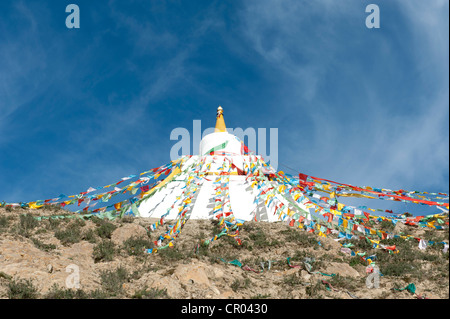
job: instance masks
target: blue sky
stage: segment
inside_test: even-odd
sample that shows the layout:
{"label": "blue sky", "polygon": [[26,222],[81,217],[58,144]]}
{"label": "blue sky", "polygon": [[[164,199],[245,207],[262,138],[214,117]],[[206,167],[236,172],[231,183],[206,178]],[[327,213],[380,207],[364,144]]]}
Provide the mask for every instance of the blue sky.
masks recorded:
{"label": "blue sky", "polygon": [[[449,33],[448,1],[351,0],[343,1],[118,1],[33,1],[1,1],[0,6],[0,200],[14,202],[53,198],[62,193],[67,195],[116,182],[122,177],[141,172],[168,163],[170,149],[177,142],[169,140],[171,131],[180,126],[192,131],[193,119],[201,120],[203,128],[214,125],[217,105],[224,107],[227,127],[278,128],[278,168],[292,174],[284,165],[303,173],[354,185],[436,192],[449,192]],[[376,3],[380,8],[381,28],[367,29],[365,7],[370,3]],[[66,5],[76,3],[80,9],[80,29],[69,29],[65,27]]]}

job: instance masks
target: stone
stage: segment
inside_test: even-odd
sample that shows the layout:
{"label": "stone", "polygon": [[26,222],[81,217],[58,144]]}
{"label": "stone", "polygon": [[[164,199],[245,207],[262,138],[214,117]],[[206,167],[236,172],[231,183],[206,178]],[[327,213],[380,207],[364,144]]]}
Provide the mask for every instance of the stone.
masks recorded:
{"label": "stone", "polygon": [[408,227],[403,223],[401,222],[397,222],[394,228],[393,233],[396,234],[402,233],[406,231]]}
{"label": "stone", "polygon": [[47,268],[48,273],[52,273],[53,271],[53,267],[50,263],[49,265],[48,263]]}
{"label": "stone", "polygon": [[220,295],[220,292],[216,287],[212,286],[211,289],[214,293],[214,294],[219,295]]}
{"label": "stone", "polygon": [[187,284],[192,283],[206,287],[210,287],[211,285],[210,281],[207,275],[206,265],[202,263],[192,265],[179,265],[175,270],[173,276],[178,279],[182,283]]}
{"label": "stone", "polygon": [[324,272],[328,274],[332,274],[333,273],[337,275],[348,277],[359,277],[360,275],[357,270],[356,270],[346,263],[330,262],[330,264],[329,264]]}
{"label": "stone", "polygon": [[300,272],[300,276],[303,280],[308,281],[311,279],[311,275],[305,270],[303,270]]}
{"label": "stone", "polygon": [[232,290],[229,290],[222,292],[219,296],[218,298],[228,299],[234,296],[235,294]]}
{"label": "stone", "polygon": [[115,230],[114,231],[111,236],[111,240],[117,245],[121,245],[128,239],[136,237],[139,238],[148,238],[146,229],[143,227],[139,225],[131,223],[127,224],[125,224],[121,227],[120,227]]}
{"label": "stone", "polygon": [[169,297],[172,298],[186,298],[185,293],[186,293],[178,281],[172,278],[166,277],[159,277],[159,278],[155,280],[151,283],[149,284],[149,288],[153,288],[162,290],[166,290]]}
{"label": "stone", "polygon": [[322,244],[327,250],[338,251],[340,250],[341,246],[341,244],[337,241],[331,238],[327,237],[324,237],[320,239],[322,243]]}

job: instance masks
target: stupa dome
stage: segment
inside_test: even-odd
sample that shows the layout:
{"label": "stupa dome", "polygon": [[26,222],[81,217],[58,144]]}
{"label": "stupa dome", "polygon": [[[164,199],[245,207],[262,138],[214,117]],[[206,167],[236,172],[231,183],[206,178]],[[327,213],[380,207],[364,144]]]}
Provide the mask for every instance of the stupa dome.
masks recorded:
{"label": "stupa dome", "polygon": [[230,134],[227,132],[223,115],[223,108],[219,106],[216,117],[216,124],[214,132],[203,137],[200,143],[199,156],[207,155],[242,155],[242,144],[240,140],[234,135]]}

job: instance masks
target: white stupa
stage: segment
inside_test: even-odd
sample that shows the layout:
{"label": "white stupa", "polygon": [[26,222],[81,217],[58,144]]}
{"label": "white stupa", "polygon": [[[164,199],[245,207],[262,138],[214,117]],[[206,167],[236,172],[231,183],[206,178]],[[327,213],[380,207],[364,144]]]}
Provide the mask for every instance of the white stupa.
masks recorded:
{"label": "white stupa", "polygon": [[[207,135],[200,141],[199,156],[188,156],[183,159],[179,169],[175,169],[166,179],[162,181],[154,195],[142,202],[139,207],[139,213],[141,217],[152,217],[159,218],[164,215],[166,219],[175,219],[184,208],[191,219],[207,219],[218,218],[223,215],[233,214],[235,218],[245,221],[251,220],[266,221],[278,221],[280,214],[276,214],[278,205],[287,209],[288,204],[284,196],[277,196],[277,200],[273,201],[269,204],[256,200],[261,193],[261,188],[256,186],[255,178],[261,177],[265,178],[276,171],[263,162],[259,155],[245,155],[243,144],[236,136],[227,132],[223,115],[223,110],[220,106],[217,110],[215,132]],[[308,212],[308,207],[297,203],[295,205],[301,205],[304,210]],[[281,201],[285,205],[280,205]]]}

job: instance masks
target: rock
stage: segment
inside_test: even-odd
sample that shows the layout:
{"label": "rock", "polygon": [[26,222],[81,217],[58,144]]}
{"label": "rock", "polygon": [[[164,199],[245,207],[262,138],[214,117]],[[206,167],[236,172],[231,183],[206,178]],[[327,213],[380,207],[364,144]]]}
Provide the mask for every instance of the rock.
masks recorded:
{"label": "rock", "polygon": [[334,273],[334,274],[342,276],[351,277],[359,277],[360,275],[357,270],[356,270],[347,264],[345,263],[331,262],[324,272],[330,274]]}
{"label": "rock", "polygon": [[223,292],[219,295],[218,299],[219,298],[226,299],[232,298],[234,296],[234,292],[232,290],[228,290]]}
{"label": "rock", "polygon": [[[117,253],[112,261],[95,262],[93,256],[95,244],[83,240],[68,246],[63,245],[54,235],[54,230],[47,229],[44,221],[38,226],[48,231],[42,233],[37,228],[32,237],[46,244],[54,244],[56,249],[44,250],[36,246],[30,238],[24,238],[6,228],[0,235],[0,299],[8,297],[10,280],[30,279],[42,298],[51,290],[53,285],[63,289],[79,283],[79,288],[88,293],[97,289],[103,290],[102,281],[102,273],[107,271],[113,273],[120,267],[125,268],[132,279],[123,284],[123,291],[113,298],[130,298],[136,293],[145,290],[159,298],[165,298],[164,290],[168,298],[183,299],[193,298],[202,299],[245,299],[258,297],[274,299],[305,298],[317,297],[349,299],[353,297],[344,292],[315,291],[317,281],[331,279],[314,272],[319,271],[327,274],[334,273],[346,277],[342,284],[348,284],[349,292],[361,299],[412,299],[417,297],[406,291],[396,291],[391,288],[403,287],[413,282],[417,287],[416,294],[430,298],[448,299],[448,280],[437,281],[431,278],[445,278],[445,274],[441,274],[448,266],[448,260],[439,252],[428,249],[423,253],[432,253],[439,256],[439,260],[424,258],[420,264],[429,276],[418,277],[415,272],[401,277],[387,275],[380,278],[380,288],[366,288],[366,265],[359,264],[352,267],[348,266],[351,256],[340,253],[341,246],[331,238],[319,238],[323,247],[312,247],[289,241],[280,246],[262,247],[252,246],[253,250],[239,249],[239,257],[230,257],[234,250],[228,250],[227,243],[222,239],[209,245],[212,255],[230,261],[235,258],[241,261],[249,260],[249,266],[260,271],[259,261],[265,261],[264,272],[257,274],[224,262],[219,262],[210,258],[204,258],[201,254],[195,258],[175,260],[156,254],[147,256],[146,261],[127,254]],[[190,220],[175,242],[177,250],[191,251],[200,238],[208,238],[213,233],[208,230],[217,222]],[[149,240],[145,228],[152,220],[136,218],[131,224],[112,221],[118,227],[113,237],[120,247],[130,237],[139,236]],[[281,223],[254,223],[252,227],[242,227],[243,240],[251,244],[252,240],[244,237],[261,229],[269,240],[285,236],[286,225]],[[290,264],[302,266],[301,268],[290,268],[286,263],[286,257],[294,257],[297,253],[314,258],[321,263],[313,264],[311,271],[315,274],[309,274],[299,258]],[[406,226],[408,231],[416,237],[424,230]],[[83,231],[96,228],[96,224],[87,219]],[[15,220],[8,220],[11,229],[20,222],[19,217],[19,210]],[[270,272],[267,266],[267,260],[282,261],[273,263]],[[155,231],[155,236],[164,233],[166,227],[162,227]],[[59,229],[63,229],[70,223],[60,223]],[[239,289],[232,291],[238,281]],[[435,267],[434,261],[439,262],[439,267]],[[336,289],[347,289],[338,285]],[[355,281],[351,286],[349,278]],[[4,209],[0,206],[0,216]],[[417,243],[412,242],[415,248]]]}
{"label": "rock", "polygon": [[303,280],[308,281],[311,279],[311,276],[307,271],[303,270],[300,272],[300,276]]}
{"label": "rock", "polygon": [[277,276],[283,276],[296,275],[300,272],[300,268],[291,268],[286,270],[278,272],[274,272],[274,275]]}
{"label": "rock", "polygon": [[192,283],[206,287],[210,287],[211,285],[210,281],[207,275],[207,268],[206,264],[200,263],[195,265],[179,265],[175,270],[173,276],[178,279],[181,283],[186,284]]}
{"label": "rock", "polygon": [[129,223],[131,224],[125,224],[121,227],[117,228],[111,235],[111,239],[115,244],[120,245],[124,243],[127,239],[135,237],[142,238],[147,238],[147,232],[145,228],[139,225]]}
{"label": "rock", "polygon": [[212,286],[211,289],[214,293],[214,294],[219,295],[220,295],[220,292],[216,287]]}
{"label": "rock", "polygon": [[171,298],[185,298],[186,293],[178,281],[172,278],[164,277],[160,277],[160,278],[154,281],[148,287],[153,288],[161,290],[165,290],[167,291],[167,295]]}
{"label": "rock", "polygon": [[339,251],[341,247],[341,244],[337,241],[331,238],[325,237],[324,237],[320,239],[324,247],[328,250],[330,250]]}
{"label": "rock", "polygon": [[291,268],[282,272],[283,276],[292,275],[298,275],[298,274],[300,270],[300,268]]}
{"label": "rock", "polygon": [[394,228],[393,233],[396,234],[402,233],[406,231],[408,227],[403,223],[401,222],[397,222]]}
{"label": "rock", "polygon": [[53,271],[53,267],[50,263],[49,265],[48,263],[47,268],[48,273],[52,273]]}
{"label": "rock", "polygon": [[212,269],[213,275],[214,277],[218,278],[222,278],[224,276],[224,272],[220,269],[215,267]]}

